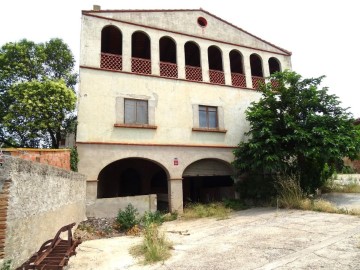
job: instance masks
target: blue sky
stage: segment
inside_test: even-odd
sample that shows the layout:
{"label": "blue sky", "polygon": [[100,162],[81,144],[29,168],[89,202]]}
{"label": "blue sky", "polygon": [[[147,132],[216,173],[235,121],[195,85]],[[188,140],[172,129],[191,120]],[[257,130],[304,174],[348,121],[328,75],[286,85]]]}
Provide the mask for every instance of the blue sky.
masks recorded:
{"label": "blue sky", "polygon": [[292,69],[305,77],[316,77],[326,75],[323,86],[328,86],[330,93],[337,95],[342,102],[342,107],[349,107],[355,117],[360,118],[360,85],[356,82],[359,78],[360,50],[359,26],[360,20],[358,4],[356,0],[291,0],[251,0],[243,1],[225,0],[219,1],[189,0],[185,1],[161,0],[146,1],[132,0],[50,0],[13,0],[1,2],[0,31],[0,45],[25,38],[38,42],[43,42],[55,37],[61,38],[69,45],[77,60],[79,58],[81,15],[81,10],[87,10],[92,9],[93,4],[100,5],[102,9],[164,9],[201,8],[255,35],[292,52]]}

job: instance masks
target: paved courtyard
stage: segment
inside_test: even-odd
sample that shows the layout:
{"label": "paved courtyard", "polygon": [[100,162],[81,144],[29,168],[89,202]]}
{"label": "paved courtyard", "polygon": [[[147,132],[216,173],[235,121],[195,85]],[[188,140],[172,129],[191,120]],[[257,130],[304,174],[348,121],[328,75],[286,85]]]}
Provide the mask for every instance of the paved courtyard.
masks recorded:
{"label": "paved courtyard", "polygon": [[151,265],[143,266],[128,253],[129,248],[140,242],[141,237],[124,237],[86,241],[77,248],[78,254],[70,259],[67,269],[76,270],[104,270],[130,269],[135,270],[180,270],[255,269],[342,269],[360,269],[360,218],[355,216],[292,210],[279,210],[272,208],[255,208],[237,212],[228,219],[223,220],[207,219],[201,219],[190,221],[177,220],[163,224],[161,229],[172,242],[174,246],[171,258],[166,261]]}

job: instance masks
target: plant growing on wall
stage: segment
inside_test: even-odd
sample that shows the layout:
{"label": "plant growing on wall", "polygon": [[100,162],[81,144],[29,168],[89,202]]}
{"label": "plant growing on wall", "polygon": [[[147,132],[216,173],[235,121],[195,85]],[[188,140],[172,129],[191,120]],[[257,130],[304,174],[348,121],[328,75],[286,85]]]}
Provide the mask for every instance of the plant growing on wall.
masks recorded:
{"label": "plant growing on wall", "polygon": [[15,43],[7,43],[0,48],[0,142],[4,142],[5,146],[20,147],[45,147],[58,148],[60,142],[64,137],[74,126],[75,117],[74,112],[76,99],[74,88],[77,81],[77,74],[73,71],[75,60],[67,45],[60,39],[52,39],[45,43],[37,44],[25,39]]}
{"label": "plant growing on wall", "polygon": [[301,187],[307,191],[313,191],[320,186],[334,171],[336,167],[340,169],[343,165],[342,159],[346,156],[352,159],[356,158],[360,151],[360,134],[353,124],[354,121],[352,115],[340,106],[340,102],[336,96],[329,94],[326,87],[319,88],[323,77],[306,79],[294,72],[286,71],[273,74],[269,82],[261,87],[262,97],[258,102],[253,102],[246,112],[246,118],[250,124],[250,130],[246,134],[250,136],[247,142],[241,142],[234,152],[236,158],[234,164],[240,174],[247,172],[251,174],[275,173],[289,176],[294,175],[299,176]]}

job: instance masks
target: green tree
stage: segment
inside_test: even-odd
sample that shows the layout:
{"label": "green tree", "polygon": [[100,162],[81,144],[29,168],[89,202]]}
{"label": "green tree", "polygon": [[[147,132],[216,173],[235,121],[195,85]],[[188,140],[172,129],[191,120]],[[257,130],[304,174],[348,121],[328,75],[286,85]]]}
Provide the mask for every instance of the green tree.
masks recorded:
{"label": "green tree", "polygon": [[76,118],[74,114],[75,102],[74,86],[77,82],[77,74],[73,71],[75,60],[68,46],[60,39],[52,39],[45,43],[37,44],[25,39],[18,42],[5,44],[0,49],[0,141],[7,146],[20,147],[47,147],[58,148],[60,140],[64,137],[66,133],[72,131]]}
{"label": "green tree", "polygon": [[270,81],[261,88],[262,96],[259,101],[253,102],[246,112],[246,118],[250,124],[250,130],[245,134],[250,136],[247,142],[241,142],[234,152],[236,158],[234,164],[239,173],[259,174],[264,173],[289,175],[298,175],[301,186],[305,191],[313,191],[317,188],[331,175],[335,168],[343,165],[342,159],[346,156],[352,159],[356,158],[360,151],[360,134],[353,124],[354,120],[349,112],[340,106],[340,102],[336,96],[329,94],[327,87],[319,88],[323,77],[304,79],[295,72],[286,71],[277,73],[271,76]]}

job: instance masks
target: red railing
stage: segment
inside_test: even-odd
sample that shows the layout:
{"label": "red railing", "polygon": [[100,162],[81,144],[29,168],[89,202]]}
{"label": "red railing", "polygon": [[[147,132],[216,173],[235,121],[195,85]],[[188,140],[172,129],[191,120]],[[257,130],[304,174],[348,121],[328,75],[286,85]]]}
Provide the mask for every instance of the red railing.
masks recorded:
{"label": "red railing", "polygon": [[224,73],[223,71],[213,70],[209,70],[209,75],[210,81],[211,83],[220,84],[225,84],[225,80]]}
{"label": "red railing", "polygon": [[236,73],[231,73],[232,83],[232,85],[236,87],[240,87],[245,88],[246,86],[246,78],[244,74]]}
{"label": "red railing", "polygon": [[271,80],[271,84],[273,88],[278,88],[280,86],[279,81],[275,80]]}
{"label": "red railing", "polygon": [[150,59],[134,58],[134,57],[130,60],[132,60],[132,64],[131,71],[134,73],[147,74],[151,74],[151,61]]}
{"label": "red railing", "polygon": [[252,76],[252,88],[257,89],[259,88],[261,84],[265,84],[265,78],[262,77]]}
{"label": "red railing", "polygon": [[100,68],[114,70],[122,70],[122,57],[123,56],[114,54],[106,53],[101,53],[101,59]]}
{"label": "red railing", "polygon": [[185,66],[186,79],[188,80],[195,81],[202,81],[202,71],[201,67]]}
{"label": "red railing", "polygon": [[177,64],[165,62],[160,62],[160,76],[165,77],[177,78],[178,76],[178,69]]}

